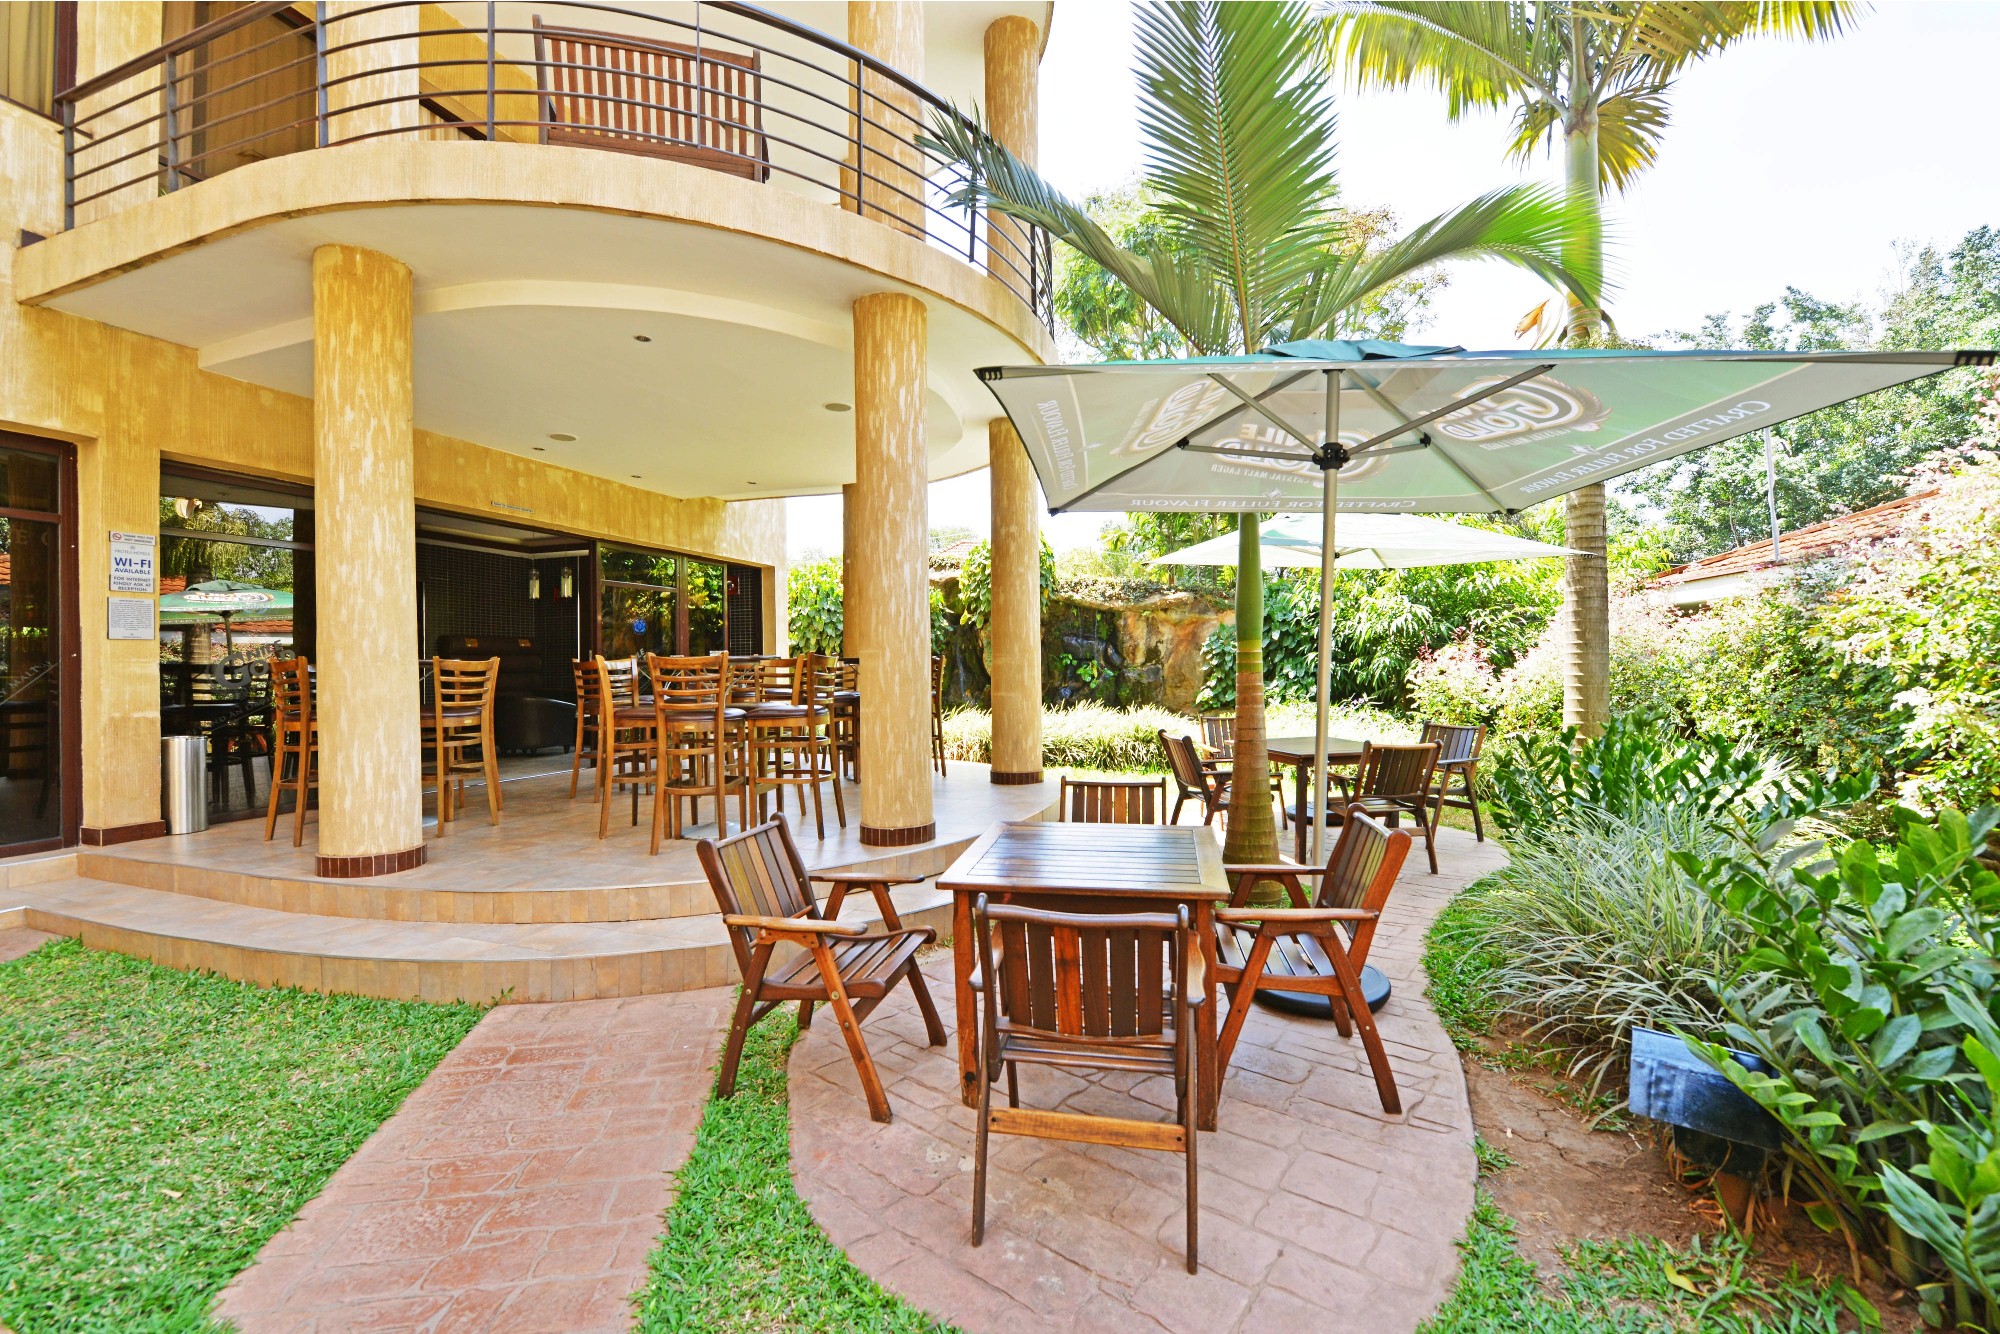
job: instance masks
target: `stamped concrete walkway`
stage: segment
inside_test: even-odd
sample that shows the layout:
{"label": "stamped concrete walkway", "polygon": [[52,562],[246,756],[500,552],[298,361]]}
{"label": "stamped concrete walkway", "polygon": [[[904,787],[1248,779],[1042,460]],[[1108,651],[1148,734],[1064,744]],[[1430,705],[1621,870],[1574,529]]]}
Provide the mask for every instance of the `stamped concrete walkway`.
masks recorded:
{"label": "stamped concrete walkway", "polygon": [[[1371,960],[1392,978],[1395,994],[1378,1016],[1406,1110],[1396,1119],[1382,1115],[1358,1042],[1342,1041],[1330,1024],[1254,1010],[1224,1085],[1219,1131],[1200,1138],[1201,1273],[1183,1270],[1182,1170],[1176,1156],[1011,1137],[994,1138],[986,1244],[969,1245],[973,1113],[956,1099],[955,1047],[925,1047],[920,1022],[904,991],[870,1018],[866,1032],[896,1112],[892,1126],[870,1122],[837,1027],[822,1021],[795,1048],[790,1063],[794,1177],[815,1218],[862,1269],[921,1308],[968,1331],[1349,1331],[1390,1334],[1411,1329],[1445,1297],[1458,1266],[1455,1245],[1474,1202],[1473,1127],[1459,1060],[1423,995],[1422,937],[1450,894],[1503,862],[1499,847],[1447,828],[1438,839],[1442,875],[1430,875],[1417,848],[1393,896]],[[1166,1081],[1120,1074],[1087,1079],[1022,1069],[1023,1105],[1156,1118],[1172,1114]],[[928,966],[934,996],[950,997],[948,957]]]}
{"label": "stamped concrete walkway", "polygon": [[216,1311],[246,1334],[331,1334],[335,1331],[494,1331],[573,1334],[626,1330],[672,1193],[672,1176],[692,1148],[734,989],[715,988],[660,996],[495,1008],[224,1292]]}

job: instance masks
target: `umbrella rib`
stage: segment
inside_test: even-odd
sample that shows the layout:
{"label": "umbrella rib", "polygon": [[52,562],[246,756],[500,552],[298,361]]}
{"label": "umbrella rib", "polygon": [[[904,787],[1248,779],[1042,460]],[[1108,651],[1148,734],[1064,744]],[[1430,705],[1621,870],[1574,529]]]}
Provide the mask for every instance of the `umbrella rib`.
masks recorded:
{"label": "umbrella rib", "polygon": [[1246,449],[1226,449],[1219,446],[1206,446],[1181,443],[1177,448],[1193,452],[1221,455],[1234,458],[1250,458],[1270,460],[1287,463],[1316,462],[1315,456],[1306,454],[1283,453]]}
{"label": "umbrella rib", "polygon": [[[1504,511],[1508,508],[1463,465],[1437,443],[1429,432],[1422,432],[1416,441],[1403,445],[1378,448],[1373,452],[1379,455],[1406,451],[1413,448],[1431,448],[1469,485],[1475,488],[1493,507],[1495,511]],[[1410,429],[1408,415],[1373,381],[1360,372],[1353,372],[1353,377],[1367,395],[1385,411],[1404,422],[1406,430]]]}
{"label": "umbrella rib", "polygon": [[1556,363],[1544,363],[1505,379],[1477,392],[1469,394],[1407,421],[1401,426],[1371,438],[1349,451],[1356,455],[1371,449],[1407,432],[1491,397],[1528,380],[1535,378],[1553,369]]}
{"label": "umbrella rib", "polygon": [[[1377,435],[1351,451],[1355,455],[1371,450],[1379,453],[1400,452],[1410,446],[1379,449],[1385,442],[1451,413],[1480,402],[1520,383],[1538,376],[1553,368],[1554,363],[1547,363],[1508,378],[1474,394],[1469,394],[1417,418],[1410,418],[1373,384],[1360,374],[1355,377],[1374,400],[1393,415],[1403,419],[1403,425],[1397,429]],[[1506,512],[1508,507],[1426,432],[1416,444],[1431,450],[1468,484],[1487,500],[1495,512]]]}
{"label": "umbrella rib", "polygon": [[[1244,406],[1238,405],[1212,417],[1207,421],[1185,433],[1181,438],[1185,441],[1189,441],[1225,423],[1245,410]],[[1309,374],[1311,370],[1302,370],[1280,380],[1256,398],[1261,400],[1278,394]],[[1225,384],[1224,387],[1235,391],[1235,386]]]}
{"label": "umbrella rib", "polygon": [[[1256,413],[1307,449],[1312,459],[1317,461],[1320,452],[1312,445],[1310,435],[1278,415],[1258,398],[1250,395],[1220,374],[1211,372],[1207,378],[1238,398],[1247,409]],[[1276,388],[1266,393],[1276,393]]]}

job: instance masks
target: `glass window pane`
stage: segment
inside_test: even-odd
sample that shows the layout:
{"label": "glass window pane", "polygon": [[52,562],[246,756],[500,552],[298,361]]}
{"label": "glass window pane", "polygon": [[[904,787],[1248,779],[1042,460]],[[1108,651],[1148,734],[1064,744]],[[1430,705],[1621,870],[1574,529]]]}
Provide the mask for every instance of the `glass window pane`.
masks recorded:
{"label": "glass window pane", "polygon": [[54,0],[24,0],[0,5],[0,96],[45,114],[52,114],[55,70],[57,6]]}
{"label": "glass window pane", "polygon": [[606,658],[615,659],[633,657],[646,652],[669,654],[674,653],[674,593],[670,590],[606,585],[603,590],[601,621],[601,651]]}
{"label": "glass window pane", "polygon": [[59,837],[61,830],[60,654],[57,629],[59,541],[55,523],[0,519],[0,559],[5,559],[5,582],[0,587],[0,757],[0,845]]}
{"label": "glass window pane", "polygon": [[158,520],[162,529],[239,536],[278,541],[308,541],[309,535],[299,516],[310,508],[310,501],[279,491],[234,482],[163,476]]}
{"label": "glass window pane", "polygon": [[705,654],[727,649],[726,618],[726,574],[723,565],[690,560],[687,567],[687,597],[688,653]]}
{"label": "glass window pane", "polygon": [[601,569],[603,579],[670,589],[675,585],[676,557],[606,546],[601,549]]}
{"label": "glass window pane", "polygon": [[10,508],[54,512],[58,509],[58,464],[55,456],[31,451],[0,448],[0,504]]}

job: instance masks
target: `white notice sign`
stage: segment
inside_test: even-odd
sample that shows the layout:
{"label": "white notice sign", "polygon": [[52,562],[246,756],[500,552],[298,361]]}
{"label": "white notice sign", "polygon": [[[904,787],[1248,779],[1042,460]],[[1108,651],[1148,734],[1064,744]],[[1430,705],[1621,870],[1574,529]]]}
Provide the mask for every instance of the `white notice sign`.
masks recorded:
{"label": "white notice sign", "polygon": [[110,590],[114,592],[141,592],[151,594],[155,588],[155,554],[156,538],[150,534],[138,534],[113,531],[109,534],[110,552]]}
{"label": "white notice sign", "polygon": [[110,596],[108,600],[108,638],[112,640],[147,640],[155,637],[154,620],[155,603],[151,597],[130,597]]}

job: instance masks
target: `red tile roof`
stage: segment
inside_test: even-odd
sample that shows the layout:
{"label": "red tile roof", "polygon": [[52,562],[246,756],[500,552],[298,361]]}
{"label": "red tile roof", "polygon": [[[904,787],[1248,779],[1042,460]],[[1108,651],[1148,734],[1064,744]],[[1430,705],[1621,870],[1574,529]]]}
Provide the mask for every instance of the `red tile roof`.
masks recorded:
{"label": "red tile roof", "polygon": [[1753,543],[1669,569],[1650,581],[1659,587],[1750,573],[1761,569],[1810,562],[1840,555],[1856,545],[1874,543],[1895,535],[1914,511],[1924,502],[1938,494],[1934,489],[1779,534],[1778,559],[1773,561],[1770,540]]}

